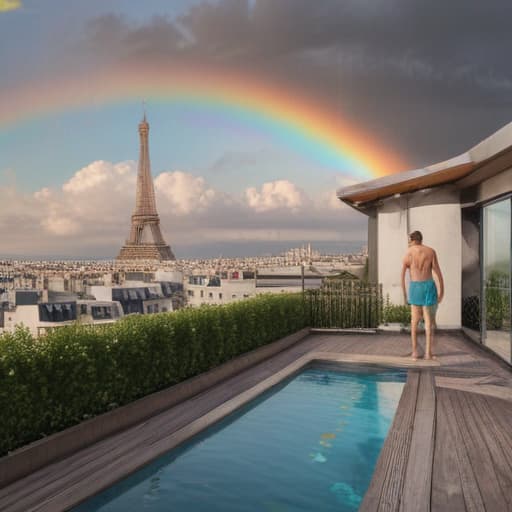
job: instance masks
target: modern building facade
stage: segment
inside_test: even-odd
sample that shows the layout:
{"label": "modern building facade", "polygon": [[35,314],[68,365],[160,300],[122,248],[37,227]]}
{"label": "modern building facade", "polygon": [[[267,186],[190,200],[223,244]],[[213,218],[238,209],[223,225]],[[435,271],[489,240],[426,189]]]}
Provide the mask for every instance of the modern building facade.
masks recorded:
{"label": "modern building facade", "polygon": [[160,220],[157,211],[153,182],[150,167],[148,133],[149,135],[149,125],[145,115],[139,126],[140,150],[137,181],[136,200],[135,209],[131,219],[131,228],[129,237],[118,256],[117,260],[174,260],[175,258],[170,246],[166,244],[160,229]]}
{"label": "modern building facade", "polygon": [[508,362],[512,362],[511,305],[511,284],[512,122],[465,153],[447,161],[421,169],[396,174],[352,186],[339,189],[337,195],[339,199],[368,216],[369,278],[383,284],[384,293],[395,304],[403,303],[400,280],[401,261],[407,248],[407,234],[417,229],[423,233],[424,243],[436,250],[445,281],[445,297],[437,312],[438,327],[463,329],[478,342],[484,344]]}

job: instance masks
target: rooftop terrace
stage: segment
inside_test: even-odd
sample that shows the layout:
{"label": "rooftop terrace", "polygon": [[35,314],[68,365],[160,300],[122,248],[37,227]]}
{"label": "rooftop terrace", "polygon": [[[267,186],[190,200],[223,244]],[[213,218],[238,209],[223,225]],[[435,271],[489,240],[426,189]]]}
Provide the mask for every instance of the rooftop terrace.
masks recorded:
{"label": "rooftop terrace", "polygon": [[512,371],[495,358],[464,338],[461,333],[438,333],[435,349],[438,355],[437,361],[412,361],[406,357],[410,350],[409,337],[404,334],[311,334],[274,356],[135,426],[95,444],[9,485],[0,491],[0,511],[53,511],[65,510],[118,480],[230,412],[311,361],[323,361],[374,364],[409,368],[408,377],[394,419],[360,510],[451,511],[478,510],[500,511],[512,508]]}

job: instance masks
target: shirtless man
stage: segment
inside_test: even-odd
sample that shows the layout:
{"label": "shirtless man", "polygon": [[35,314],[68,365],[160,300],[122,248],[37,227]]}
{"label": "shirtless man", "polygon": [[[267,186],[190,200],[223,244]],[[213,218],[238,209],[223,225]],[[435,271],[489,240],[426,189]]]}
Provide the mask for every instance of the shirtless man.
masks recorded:
{"label": "shirtless man", "polygon": [[[442,301],[444,293],[444,284],[436,253],[433,249],[422,244],[422,235],[420,231],[415,231],[409,235],[409,247],[404,257],[401,275],[401,282],[405,301],[411,305],[411,319],[412,359],[416,361],[418,357],[417,346],[417,325],[423,314],[425,324],[426,338],[425,359],[433,359],[433,332],[434,314],[437,304]],[[405,276],[408,268],[410,272],[410,286],[408,296],[406,291]],[[432,275],[432,271],[436,274],[439,285],[438,291]]]}

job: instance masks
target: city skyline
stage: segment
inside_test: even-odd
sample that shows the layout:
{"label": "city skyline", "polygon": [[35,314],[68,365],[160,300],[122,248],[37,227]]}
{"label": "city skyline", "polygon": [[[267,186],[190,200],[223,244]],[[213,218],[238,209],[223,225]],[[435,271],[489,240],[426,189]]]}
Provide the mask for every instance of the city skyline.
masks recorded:
{"label": "city skyline", "polygon": [[28,0],[12,3],[12,9],[0,12],[0,41],[10,50],[0,55],[0,67],[10,72],[0,74],[0,231],[2,256],[113,258],[124,239],[133,203],[136,174],[136,136],[132,127],[140,120],[144,96],[152,125],[152,169],[164,238],[170,239],[177,257],[263,254],[310,241],[321,247],[366,241],[366,219],[335,199],[336,188],[384,174],[428,165],[465,150],[512,119],[512,75],[506,64],[505,41],[511,39],[505,21],[508,4],[496,0],[483,7],[454,3],[440,9],[417,2],[322,2],[215,1],[139,2],[106,1],[96,5],[69,5],[60,0],[41,3]]}

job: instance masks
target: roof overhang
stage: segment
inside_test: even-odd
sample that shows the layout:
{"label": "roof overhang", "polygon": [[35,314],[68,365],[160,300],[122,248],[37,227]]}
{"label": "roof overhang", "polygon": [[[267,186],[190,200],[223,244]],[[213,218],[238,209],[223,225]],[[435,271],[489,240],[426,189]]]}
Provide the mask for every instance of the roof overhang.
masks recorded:
{"label": "roof overhang", "polygon": [[510,123],[465,153],[446,161],[423,168],[389,175],[381,178],[342,188],[337,191],[337,197],[344,202],[360,211],[365,211],[376,201],[389,197],[413,192],[424,189],[431,188],[451,183],[455,183],[462,188],[472,186],[512,166],[512,123]]}

